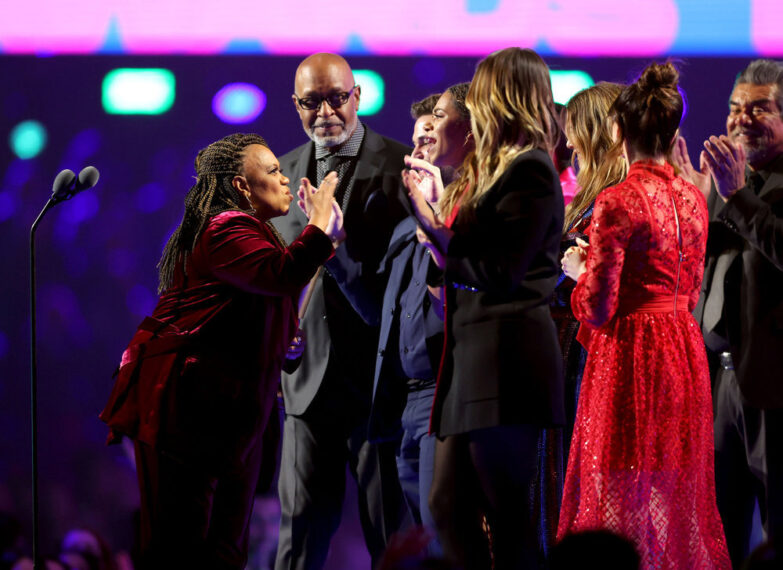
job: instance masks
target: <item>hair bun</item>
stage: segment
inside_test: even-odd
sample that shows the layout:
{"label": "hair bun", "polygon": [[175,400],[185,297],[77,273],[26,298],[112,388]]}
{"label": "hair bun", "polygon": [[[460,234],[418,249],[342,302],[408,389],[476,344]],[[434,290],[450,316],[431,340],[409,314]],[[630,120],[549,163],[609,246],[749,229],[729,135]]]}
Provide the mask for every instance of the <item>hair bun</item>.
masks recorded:
{"label": "hair bun", "polygon": [[670,62],[662,64],[652,63],[646,68],[637,82],[639,87],[642,91],[649,92],[658,89],[676,89],[679,77],[679,73],[675,66]]}

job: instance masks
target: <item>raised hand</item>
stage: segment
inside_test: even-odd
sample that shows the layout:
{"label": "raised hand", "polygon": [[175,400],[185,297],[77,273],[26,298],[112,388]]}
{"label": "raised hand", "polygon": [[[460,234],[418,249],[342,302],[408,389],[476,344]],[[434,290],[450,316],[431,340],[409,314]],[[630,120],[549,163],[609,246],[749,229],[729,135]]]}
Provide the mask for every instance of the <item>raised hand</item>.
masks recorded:
{"label": "raised hand", "polygon": [[420,228],[430,239],[432,246],[442,254],[446,252],[453,233],[437,216],[418,188],[417,184],[421,180],[417,172],[404,170],[402,173],[402,178],[403,182],[408,189],[408,195],[416,218]]}
{"label": "raised hand", "polygon": [[405,164],[413,175],[413,181],[416,187],[422,195],[425,201],[431,204],[435,204],[439,200],[443,193],[444,189],[440,168],[424,160],[411,157],[407,154],[404,158]]}
{"label": "raised hand", "polygon": [[335,247],[344,241],[346,237],[346,233],[344,229],[344,222],[342,210],[335,200],[332,198],[332,212],[324,232],[329,236]]}
{"label": "raised hand", "polygon": [[332,171],[324,177],[320,186],[317,190],[307,178],[302,178],[297,193],[298,199],[298,204],[309,220],[311,217],[311,204],[312,200],[308,201],[306,199],[307,197],[311,198],[322,189],[331,193],[332,198],[339,181],[336,172]]}
{"label": "raised hand", "polygon": [[672,153],[672,159],[673,165],[677,167],[682,177],[695,186],[700,189],[706,199],[709,195],[711,184],[711,177],[709,169],[705,161],[704,156],[700,156],[700,168],[697,170],[693,165],[689,156],[685,139],[679,136],[675,144]]}
{"label": "raised hand", "polygon": [[330,172],[323,180],[318,189],[314,188],[307,178],[302,178],[298,193],[300,206],[308,217],[310,224],[317,226],[328,235],[333,242],[338,242],[345,238],[342,221],[342,213],[334,198],[334,193],[338,182],[338,178],[335,172]]}
{"label": "raised hand", "polygon": [[715,181],[717,191],[724,201],[728,200],[734,193],[745,185],[745,174],[746,158],[744,148],[740,145],[736,145],[725,135],[718,136],[711,136],[704,144],[705,150],[701,153],[702,159],[708,167]]}
{"label": "raised hand", "polygon": [[304,199],[305,195],[308,195],[314,192],[315,190],[307,177],[300,180],[300,185],[297,192],[298,199],[298,203],[299,207],[303,210],[305,214],[308,219],[310,218],[310,213],[307,208],[308,208],[309,204],[305,203]]}

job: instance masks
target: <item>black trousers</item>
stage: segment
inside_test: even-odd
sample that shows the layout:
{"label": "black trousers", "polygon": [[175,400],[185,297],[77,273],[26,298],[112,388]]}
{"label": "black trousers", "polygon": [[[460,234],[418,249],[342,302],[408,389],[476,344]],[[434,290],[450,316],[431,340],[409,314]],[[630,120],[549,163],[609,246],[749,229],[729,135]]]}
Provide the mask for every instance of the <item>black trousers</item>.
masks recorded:
{"label": "black trousers", "polygon": [[[430,505],[447,560],[458,567],[473,570],[494,568],[505,570],[534,570],[543,565],[543,553],[539,548],[536,524],[539,515],[531,491],[536,485],[539,475],[538,447],[542,428],[529,425],[507,425],[476,430],[439,439],[436,444],[433,482],[430,497]],[[491,545],[481,522],[481,513],[486,515],[491,537]]]}
{"label": "black trousers", "polygon": [[140,557],[141,569],[176,568],[221,569],[243,569],[247,561],[249,523],[261,464],[261,441],[247,458],[243,467],[216,474],[209,473],[203,468],[188,464],[139,442],[135,442],[136,465],[141,499]]}
{"label": "black trousers", "polygon": [[716,490],[718,506],[723,523],[733,567],[738,568],[749,553],[753,511],[756,500],[758,500],[764,532],[768,540],[783,540],[783,409],[764,410],[750,406],[743,401],[734,371],[719,367],[716,374],[713,397],[715,412],[714,422]]}
{"label": "black trousers", "polygon": [[285,415],[280,472],[278,485],[281,508],[281,522],[275,570],[319,570],[325,563],[331,539],[339,526],[345,490],[347,466],[357,485],[360,520],[366,545],[375,567],[391,535],[402,527],[409,519],[397,473],[396,456],[397,442],[371,443],[367,441],[367,419],[369,411],[369,396],[332,377],[333,384],[323,387],[306,413],[301,416]]}

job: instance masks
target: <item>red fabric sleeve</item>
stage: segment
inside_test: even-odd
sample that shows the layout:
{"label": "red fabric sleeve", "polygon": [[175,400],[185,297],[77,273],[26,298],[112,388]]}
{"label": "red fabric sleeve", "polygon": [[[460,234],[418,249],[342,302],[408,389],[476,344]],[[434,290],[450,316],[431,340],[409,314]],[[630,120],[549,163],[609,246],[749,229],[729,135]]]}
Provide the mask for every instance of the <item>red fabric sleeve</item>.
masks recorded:
{"label": "red fabric sleeve", "polygon": [[571,303],[575,317],[584,325],[597,328],[609,321],[614,315],[618,306],[618,295],[627,245],[630,238],[631,228],[629,213],[619,193],[612,188],[600,193],[596,200],[592,222],[589,232],[589,246],[586,263],[586,271],[579,279],[572,294]]}
{"label": "red fabric sleeve", "polygon": [[311,279],[318,267],[328,260],[334,251],[330,240],[320,229],[312,225],[307,225],[298,238],[285,249],[281,246],[268,226],[249,215],[239,212],[224,212],[212,218],[200,239],[194,254],[194,264],[214,275],[218,280],[226,282],[242,290],[258,294],[277,296],[295,294]]}

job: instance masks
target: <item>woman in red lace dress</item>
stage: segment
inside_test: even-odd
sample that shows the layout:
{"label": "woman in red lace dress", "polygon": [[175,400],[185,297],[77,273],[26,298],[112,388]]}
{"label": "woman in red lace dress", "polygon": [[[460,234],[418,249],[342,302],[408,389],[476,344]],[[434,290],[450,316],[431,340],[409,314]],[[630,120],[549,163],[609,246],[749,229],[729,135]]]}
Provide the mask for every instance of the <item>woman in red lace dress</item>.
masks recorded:
{"label": "woman in red lace dress", "polygon": [[563,258],[564,271],[578,282],[570,299],[575,316],[583,323],[578,337],[588,346],[588,358],[580,395],[557,537],[582,530],[607,529],[630,539],[638,549],[645,568],[730,568],[724,536],[715,501],[710,387],[706,356],[700,331],[690,312],[696,304],[702,275],[708,219],[705,200],[698,189],[677,176],[665,159],[674,143],[683,107],[677,88],[678,73],[671,64],[650,64],[637,82],[625,88],[613,105],[612,115],[630,167],[625,181],[598,194],[588,240],[569,250]]}

